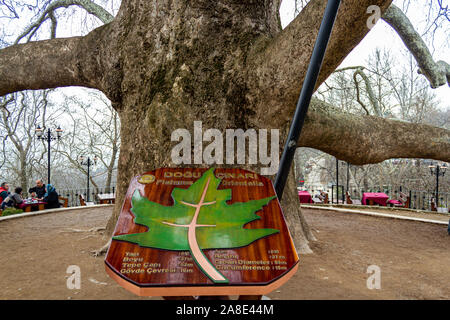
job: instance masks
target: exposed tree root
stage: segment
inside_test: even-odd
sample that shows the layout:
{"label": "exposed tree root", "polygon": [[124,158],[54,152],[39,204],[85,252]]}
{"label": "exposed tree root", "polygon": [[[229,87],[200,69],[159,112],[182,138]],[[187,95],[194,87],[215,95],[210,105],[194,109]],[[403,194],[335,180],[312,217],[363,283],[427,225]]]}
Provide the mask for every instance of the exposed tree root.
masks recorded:
{"label": "exposed tree root", "polygon": [[92,227],[94,228],[86,229],[87,230],[82,229],[78,229],[70,228],[64,231],[60,231],[59,233],[74,232],[96,232],[104,230],[106,230],[106,228],[104,227]]}
{"label": "exposed tree root", "polygon": [[111,240],[113,239],[109,239],[109,240],[104,246],[99,249],[91,251],[91,252],[95,258],[96,257],[101,256],[106,253],[111,243]]}

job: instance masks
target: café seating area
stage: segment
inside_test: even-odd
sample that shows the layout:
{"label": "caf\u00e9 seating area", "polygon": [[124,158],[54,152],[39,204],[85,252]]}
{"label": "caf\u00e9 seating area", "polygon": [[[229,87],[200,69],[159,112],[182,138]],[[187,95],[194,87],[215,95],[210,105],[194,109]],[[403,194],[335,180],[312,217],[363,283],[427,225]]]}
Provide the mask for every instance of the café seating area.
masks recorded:
{"label": "caf\u00e9 seating area", "polygon": [[[115,204],[115,192],[98,193],[92,194],[89,201],[87,201],[85,193],[81,192],[73,191],[70,192],[61,191],[63,195],[58,195],[58,199],[60,206],[60,208],[64,208],[80,206],[87,206],[99,204]],[[36,199],[36,198],[26,195],[23,199],[23,203],[20,208],[16,207],[13,208],[9,207],[5,207],[3,211],[0,207],[0,217],[24,212],[32,212],[44,210],[47,208],[47,204],[45,201]]]}
{"label": "caf\u00e9 seating area", "polygon": [[[408,208],[410,205],[410,197],[401,191],[398,198],[390,199],[388,195],[382,192],[364,192],[361,199],[351,197],[348,191],[345,194],[345,201],[339,200],[338,201],[339,204],[357,205],[376,206],[388,206],[393,207]],[[300,203],[305,204],[326,204],[330,203],[329,198],[328,192],[320,190],[318,194],[312,195],[309,191],[303,190],[298,190],[298,194]]]}

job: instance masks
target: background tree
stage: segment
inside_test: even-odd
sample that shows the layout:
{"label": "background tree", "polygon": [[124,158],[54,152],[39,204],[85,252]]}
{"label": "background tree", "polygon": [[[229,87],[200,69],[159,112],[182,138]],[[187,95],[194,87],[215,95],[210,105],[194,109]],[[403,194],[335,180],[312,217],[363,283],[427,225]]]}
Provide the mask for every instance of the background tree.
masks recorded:
{"label": "background tree", "polygon": [[3,101],[0,106],[0,129],[5,133],[8,138],[5,142],[4,154],[5,164],[2,172],[7,181],[18,181],[17,186],[22,187],[26,191],[30,185],[34,173],[39,172],[39,167],[48,165],[45,157],[47,150],[47,145],[42,143],[43,148],[41,153],[39,145],[42,144],[37,141],[34,133],[37,125],[44,127],[47,122],[55,122],[59,115],[58,112],[49,112],[50,107],[48,97],[50,91],[27,91],[11,95],[2,98]]}
{"label": "background tree", "polygon": [[67,128],[69,132],[65,141],[62,141],[64,148],[58,152],[66,157],[69,162],[82,173],[87,176],[87,168],[79,163],[79,157],[82,155],[91,159],[97,158],[97,165],[94,174],[91,170],[90,181],[94,187],[104,187],[104,192],[110,192],[117,167],[117,160],[120,147],[120,121],[117,113],[111,106],[110,102],[100,93],[91,90],[83,99],[73,96],[64,96],[65,110],[70,119],[67,123]]}
{"label": "background tree", "polygon": [[[393,58],[393,53],[389,50],[375,49],[364,65],[347,67],[336,70],[318,90],[316,96],[321,98],[344,111],[356,114],[378,115],[387,118],[396,119],[413,123],[424,123],[439,127],[446,128],[450,125],[446,103],[439,101],[431,88],[426,78],[416,72],[417,64],[410,52],[404,52],[403,64]],[[378,190],[383,190],[383,186],[389,186],[398,191],[400,186],[407,190],[433,190],[435,185],[428,169],[429,162],[410,160],[393,159],[384,161],[378,164],[359,166],[351,166],[350,173],[350,183],[353,196],[361,197],[361,192],[371,189]],[[305,152],[311,156],[297,159],[299,167],[303,166],[307,163],[314,163],[316,170],[321,170],[327,175],[320,180],[316,174],[307,175],[306,180],[318,190],[318,184],[326,185],[330,183],[334,184],[336,179],[335,158],[320,152],[313,154]],[[345,184],[347,178],[345,167],[340,169],[340,184]],[[444,177],[441,181],[441,190],[446,190],[446,180]],[[361,73],[364,80],[359,83]],[[351,142],[357,144],[358,140]]]}

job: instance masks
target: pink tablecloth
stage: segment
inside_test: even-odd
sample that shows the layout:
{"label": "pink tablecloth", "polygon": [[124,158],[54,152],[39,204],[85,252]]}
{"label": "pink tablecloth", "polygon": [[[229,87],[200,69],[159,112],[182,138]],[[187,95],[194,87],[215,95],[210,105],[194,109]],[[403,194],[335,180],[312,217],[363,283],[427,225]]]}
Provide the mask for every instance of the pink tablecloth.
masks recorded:
{"label": "pink tablecloth", "polygon": [[378,204],[382,206],[386,206],[387,201],[389,197],[384,193],[363,193],[362,200],[363,201],[361,201],[363,205],[367,205],[369,204],[369,200],[372,200],[374,204]]}
{"label": "pink tablecloth", "polygon": [[300,203],[313,203],[312,198],[309,192],[307,191],[298,191],[298,195],[299,197]]}

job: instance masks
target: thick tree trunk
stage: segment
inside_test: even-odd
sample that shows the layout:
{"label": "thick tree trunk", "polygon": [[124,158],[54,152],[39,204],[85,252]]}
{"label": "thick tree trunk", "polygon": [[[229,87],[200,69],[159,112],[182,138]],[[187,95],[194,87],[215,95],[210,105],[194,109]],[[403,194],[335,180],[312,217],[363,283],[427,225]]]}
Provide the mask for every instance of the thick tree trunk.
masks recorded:
{"label": "thick tree trunk", "polygon": [[[122,48],[122,56],[130,57],[123,63],[125,71],[122,87],[126,94],[118,110],[121,121],[121,148],[118,166],[117,204],[107,229],[111,232],[115,224],[126,189],[132,177],[154,168],[173,165],[170,151],[176,143],[170,141],[171,133],[178,128],[186,128],[192,133],[195,121],[202,121],[203,129],[215,128],[224,133],[227,128],[248,129],[249,103],[246,97],[249,93],[246,74],[246,57],[252,42],[262,34],[272,35],[279,31],[278,8],[270,1],[251,2],[199,1],[189,2],[175,1],[170,3],[154,2],[156,7],[145,5],[146,10],[135,11],[130,2],[128,10],[122,10],[131,16],[124,17],[123,32],[128,32],[127,41]],[[293,175],[284,202],[285,214],[288,218],[292,234],[301,252],[311,252],[306,241],[313,238],[301,215]],[[259,173],[258,166],[244,166]],[[134,22],[138,24],[131,27]]]}
{"label": "thick tree trunk", "polygon": [[20,185],[24,192],[27,192],[28,190],[28,168],[26,159],[26,155],[21,152],[19,156],[20,158],[20,168],[19,177]]}

